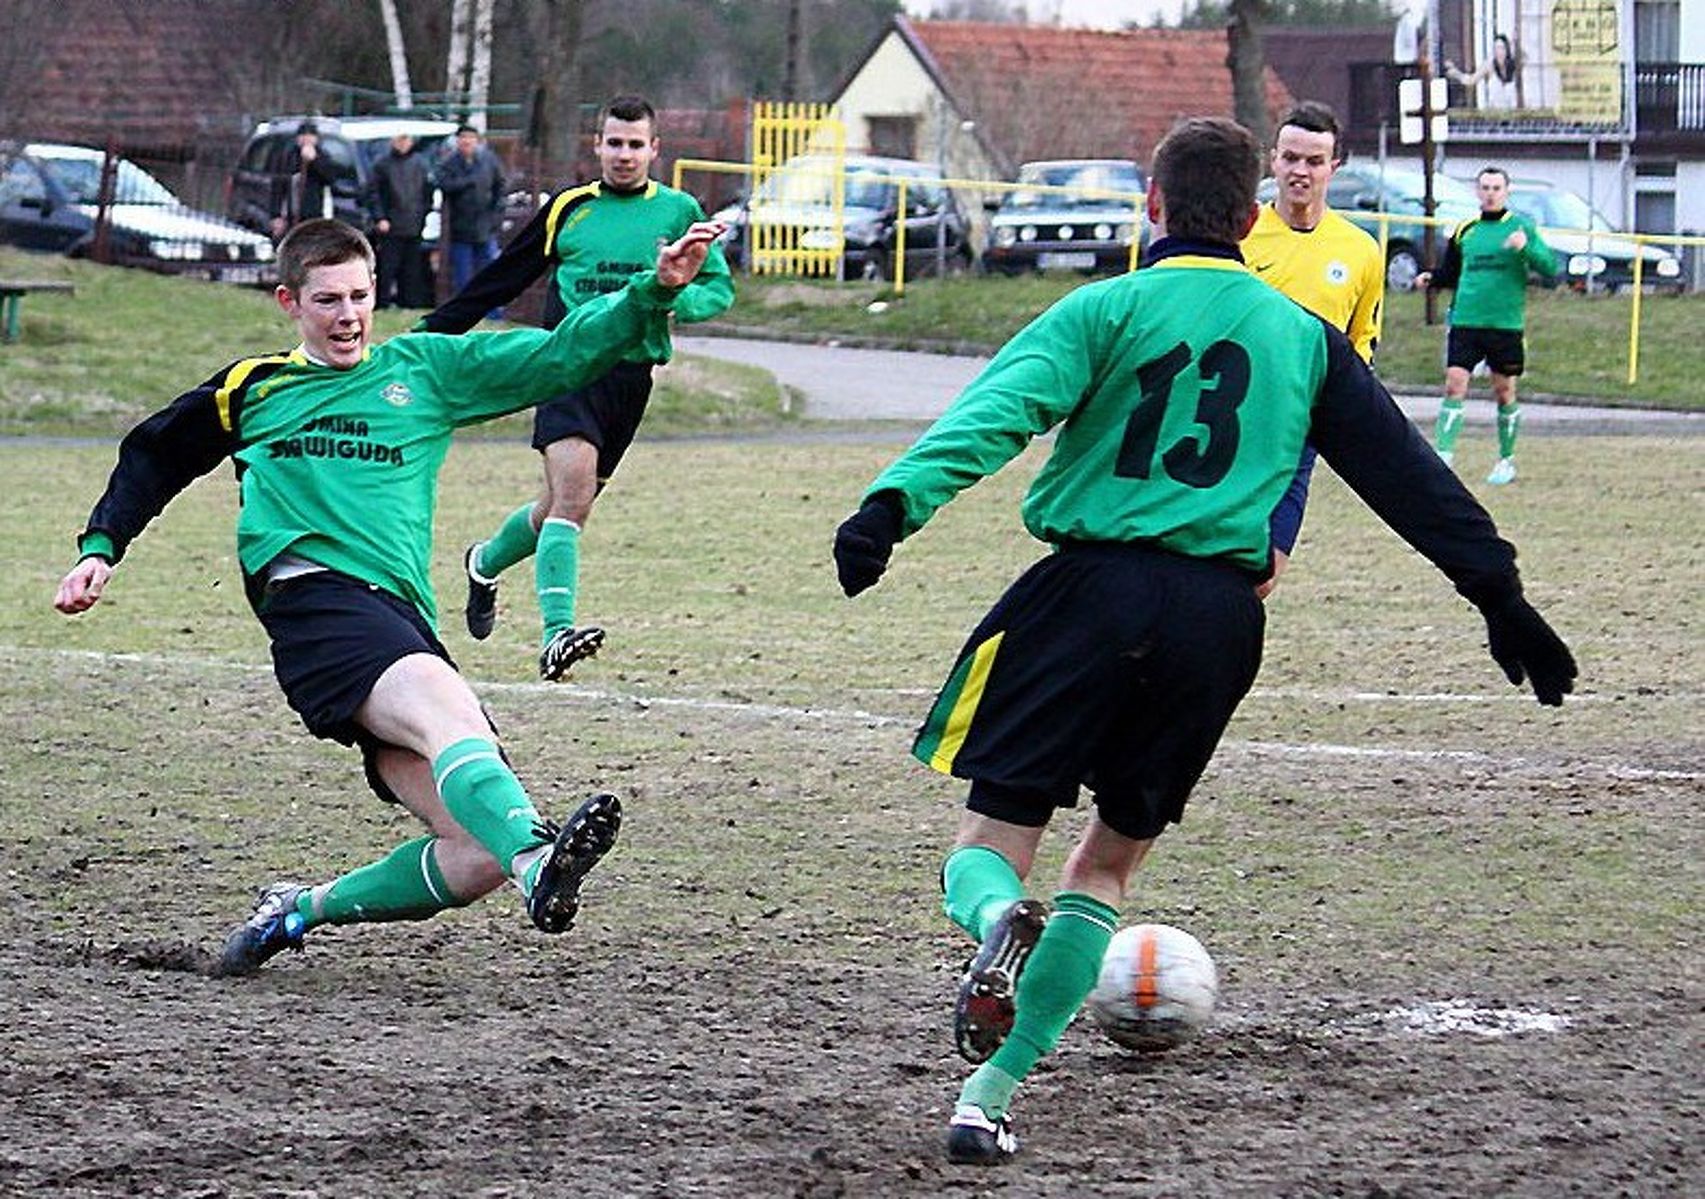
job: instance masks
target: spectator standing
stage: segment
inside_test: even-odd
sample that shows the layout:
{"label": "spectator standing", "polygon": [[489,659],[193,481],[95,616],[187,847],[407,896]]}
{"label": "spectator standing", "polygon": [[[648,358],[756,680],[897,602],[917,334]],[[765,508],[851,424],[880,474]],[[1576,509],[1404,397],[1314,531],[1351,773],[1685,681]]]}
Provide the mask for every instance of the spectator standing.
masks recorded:
{"label": "spectator standing", "polygon": [[312,120],[304,120],[297,128],[293,146],[287,150],[274,186],[272,233],[276,240],[305,220],[332,216],[332,187],[336,173],[335,165],[321,151],[318,127]]}
{"label": "spectator standing", "polygon": [[498,255],[497,238],[506,183],[500,162],[473,126],[464,124],[456,132],[454,149],[438,166],[438,185],[444,196],[443,230],[449,250],[452,289],[459,292],[478,271]]}
{"label": "spectator standing", "polygon": [[432,205],[433,184],[428,166],[416,150],[413,136],[405,132],[392,136],[389,153],[378,159],[373,168],[369,205],[375,220],[377,264],[377,307],[430,308],[433,298],[422,239],[425,222]]}
{"label": "spectator standing", "polygon": [[1489,369],[1493,394],[1497,404],[1498,459],[1486,481],[1493,485],[1509,484],[1517,478],[1514,457],[1520,418],[1515,382],[1525,369],[1524,325],[1527,283],[1530,270],[1548,279],[1556,274],[1556,257],[1529,216],[1507,210],[1508,175],[1501,167],[1487,166],[1478,174],[1476,187],[1482,210],[1479,217],[1459,225],[1449,238],[1441,266],[1417,276],[1416,286],[1456,290],[1448,318],[1445,393],[1436,424],[1436,449],[1447,464],[1453,462],[1472,370],[1484,361]]}

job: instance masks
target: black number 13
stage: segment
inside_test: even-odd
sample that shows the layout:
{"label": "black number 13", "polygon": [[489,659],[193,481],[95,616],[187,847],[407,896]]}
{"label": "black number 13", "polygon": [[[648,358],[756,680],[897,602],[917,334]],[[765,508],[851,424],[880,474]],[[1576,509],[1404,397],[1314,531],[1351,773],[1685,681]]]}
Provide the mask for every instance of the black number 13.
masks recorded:
{"label": "black number 13", "polygon": [[[1250,362],[1246,349],[1234,342],[1222,339],[1207,347],[1196,363],[1202,383],[1193,420],[1206,431],[1184,436],[1159,456],[1162,469],[1174,480],[1195,488],[1210,488],[1222,480],[1235,459],[1241,437],[1237,410],[1247,395],[1250,379]],[[1114,472],[1119,477],[1150,478],[1159,437],[1175,378],[1190,365],[1193,356],[1187,343],[1180,342],[1165,354],[1144,364],[1136,371],[1142,395],[1126,425]]]}

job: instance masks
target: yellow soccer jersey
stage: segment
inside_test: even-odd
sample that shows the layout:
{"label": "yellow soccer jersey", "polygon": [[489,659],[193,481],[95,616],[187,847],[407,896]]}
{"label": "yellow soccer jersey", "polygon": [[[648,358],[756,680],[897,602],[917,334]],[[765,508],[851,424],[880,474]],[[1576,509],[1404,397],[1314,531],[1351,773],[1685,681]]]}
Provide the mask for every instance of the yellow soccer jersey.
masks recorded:
{"label": "yellow soccer jersey", "polygon": [[1385,273],[1376,239],[1341,215],[1328,210],[1316,228],[1305,233],[1290,229],[1271,204],[1263,204],[1257,222],[1240,247],[1245,260],[1258,277],[1346,333],[1360,356],[1371,363],[1381,324]]}

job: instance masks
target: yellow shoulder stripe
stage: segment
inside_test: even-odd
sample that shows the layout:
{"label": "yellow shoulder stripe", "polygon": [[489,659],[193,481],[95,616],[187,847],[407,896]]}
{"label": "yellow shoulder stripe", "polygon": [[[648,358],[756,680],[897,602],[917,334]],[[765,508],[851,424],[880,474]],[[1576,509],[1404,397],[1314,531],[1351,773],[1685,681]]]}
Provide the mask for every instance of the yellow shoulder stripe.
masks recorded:
{"label": "yellow shoulder stripe", "polygon": [[553,255],[556,239],[563,219],[568,209],[581,199],[597,198],[601,191],[599,180],[588,184],[566,190],[560,193],[551,203],[548,215],[544,243],[544,252],[547,257]]}
{"label": "yellow shoulder stripe", "polygon": [[289,361],[289,356],[273,355],[242,360],[231,367],[225,377],[223,384],[215,393],[215,400],[221,426],[227,432],[233,432],[231,416],[231,400],[234,394],[242,388],[256,369],[267,364],[283,364]]}

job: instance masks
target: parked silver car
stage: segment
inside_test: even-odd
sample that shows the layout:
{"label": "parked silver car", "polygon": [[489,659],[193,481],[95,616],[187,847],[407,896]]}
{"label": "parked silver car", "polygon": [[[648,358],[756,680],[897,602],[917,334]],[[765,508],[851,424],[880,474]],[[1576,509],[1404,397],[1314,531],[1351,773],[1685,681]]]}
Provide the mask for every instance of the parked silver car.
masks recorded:
{"label": "parked silver car", "polygon": [[1532,218],[1541,228],[1544,239],[1558,255],[1558,280],[1577,290],[1584,290],[1590,279],[1593,286],[1614,290],[1632,287],[1636,250],[1642,260],[1641,287],[1662,291],[1679,291],[1686,287],[1678,257],[1661,246],[1637,243],[1619,232],[1612,223],[1576,193],[1541,180],[1511,179],[1508,206]]}
{"label": "parked silver car", "polygon": [[[105,251],[110,262],[237,283],[265,283],[273,280],[273,248],[270,240],[212,214],[190,208],[152,175],[126,158],[115,158]],[[40,143],[0,144],[0,242],[35,250],[86,257],[97,253],[97,221],[106,153],[76,144]]]}

